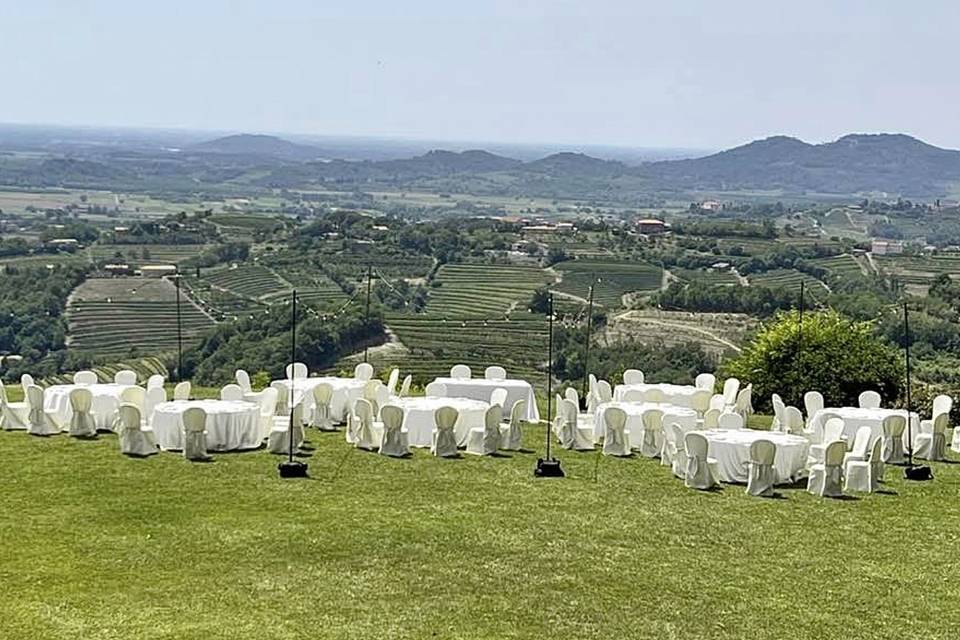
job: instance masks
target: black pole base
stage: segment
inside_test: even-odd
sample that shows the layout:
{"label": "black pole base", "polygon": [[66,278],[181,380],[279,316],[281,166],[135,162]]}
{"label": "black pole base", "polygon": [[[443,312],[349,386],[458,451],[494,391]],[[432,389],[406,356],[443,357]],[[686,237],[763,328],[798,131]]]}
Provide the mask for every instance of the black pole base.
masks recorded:
{"label": "black pole base", "polygon": [[304,478],[308,477],[308,466],[306,463],[298,461],[285,461],[278,464],[279,473],[281,478]]}
{"label": "black pole base", "polygon": [[565,475],[560,465],[560,461],[552,458],[546,460],[541,458],[537,460],[537,465],[534,472],[534,476],[538,478],[555,477],[564,477]]}
{"label": "black pole base", "polygon": [[905,479],[917,481],[923,481],[932,480],[933,478],[932,469],[928,466],[924,465],[922,466],[909,466],[904,471],[904,475]]}

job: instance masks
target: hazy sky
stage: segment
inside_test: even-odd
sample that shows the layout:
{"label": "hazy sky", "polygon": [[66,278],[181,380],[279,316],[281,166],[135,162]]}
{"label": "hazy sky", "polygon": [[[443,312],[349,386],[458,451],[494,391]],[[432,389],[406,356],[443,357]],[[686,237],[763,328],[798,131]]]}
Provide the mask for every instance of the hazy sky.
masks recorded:
{"label": "hazy sky", "polygon": [[0,0],[0,122],[177,127],[258,132],[291,132],[462,140],[717,148],[780,133],[823,142],[848,132],[905,131],[939,145],[960,148],[960,3],[956,0],[884,1],[595,0],[591,2],[418,0],[274,0],[268,1]]}

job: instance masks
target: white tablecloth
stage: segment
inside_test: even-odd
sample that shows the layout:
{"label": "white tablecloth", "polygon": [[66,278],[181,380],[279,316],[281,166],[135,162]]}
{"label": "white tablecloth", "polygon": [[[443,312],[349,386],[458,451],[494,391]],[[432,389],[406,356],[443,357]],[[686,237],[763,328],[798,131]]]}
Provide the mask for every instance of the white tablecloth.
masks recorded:
{"label": "white tablecloth", "polygon": [[490,405],[486,402],[463,398],[441,398],[411,397],[396,400],[391,403],[401,407],[404,411],[403,425],[408,431],[409,444],[413,447],[430,447],[432,438],[432,432],[435,426],[434,413],[440,407],[449,406],[458,410],[459,414],[455,429],[458,445],[463,446],[466,442],[470,429],[485,426],[485,414]]}
{"label": "white tablecloth", "polygon": [[[630,431],[630,444],[632,448],[640,448],[642,441],[643,426],[642,417],[645,412],[651,410],[659,410],[664,412],[663,421],[664,426],[673,423],[678,423],[684,433],[697,428],[698,414],[691,409],[670,404],[662,403],[629,403],[614,401],[597,405],[594,416],[594,439],[598,440],[605,436],[604,412],[611,407],[617,407],[623,409],[627,416],[626,429]],[[657,437],[657,446],[661,444],[661,436]]]}
{"label": "white tablecloth", "polygon": [[633,390],[644,392],[656,389],[662,391],[665,395],[665,403],[682,407],[690,407],[691,398],[695,392],[699,390],[697,387],[690,385],[678,385],[667,383],[651,384],[645,383],[627,385],[621,384],[616,386],[614,390],[614,400],[623,401],[627,392]]}
{"label": "white tablecloth", "polygon": [[[841,408],[827,408],[817,411],[809,423],[818,434],[822,434],[824,426],[828,418],[834,415],[843,419],[844,423],[843,437],[851,444],[858,429],[863,426],[870,427],[875,437],[882,435],[882,423],[885,418],[892,415],[906,416],[905,410],[885,409],[886,408],[869,409],[854,407],[845,407]],[[915,413],[911,413],[911,426],[914,436],[919,432],[920,417]],[[908,446],[908,433],[906,428],[903,435],[904,446]]]}
{"label": "white tablecloth", "polygon": [[[357,399],[362,397],[366,382],[352,378],[330,377],[313,377],[294,380],[294,398],[296,403],[304,399],[305,416],[309,416],[315,405],[312,393],[314,388],[320,384],[324,383],[331,384],[333,391],[331,402],[331,416],[337,422],[343,422],[349,409]],[[287,395],[290,391],[290,379],[280,381]]]}
{"label": "white tablecloth", "polygon": [[435,382],[445,385],[447,398],[468,398],[489,403],[493,391],[498,388],[504,388],[507,392],[507,399],[503,410],[507,416],[517,400],[526,400],[526,414],[525,421],[530,422],[538,422],[540,418],[533,387],[529,382],[519,379],[489,380],[481,378],[462,379],[444,378],[436,378]]}
{"label": "white tablecloth", "polygon": [[747,483],[751,444],[758,440],[769,440],[777,446],[774,464],[777,484],[789,483],[803,477],[810,443],[804,437],[775,432],[742,429],[740,430],[716,430],[696,431],[706,437],[709,443],[708,456],[717,460],[718,481],[729,483]]}
{"label": "white tablecloth", "polygon": [[69,397],[72,390],[79,388],[89,389],[93,395],[93,399],[91,411],[98,429],[111,431],[120,401],[121,392],[133,385],[107,384],[76,385],[74,384],[54,385],[44,390],[44,411],[52,415],[59,425],[67,428],[73,415]]}
{"label": "white tablecloth", "polygon": [[199,407],[206,411],[207,449],[211,451],[223,451],[241,449],[255,449],[261,445],[261,437],[259,419],[259,408],[257,404],[243,401],[201,400],[163,402],[157,405],[153,414],[152,429],[157,442],[164,450],[180,450],[183,445],[183,432],[182,415],[188,408]]}

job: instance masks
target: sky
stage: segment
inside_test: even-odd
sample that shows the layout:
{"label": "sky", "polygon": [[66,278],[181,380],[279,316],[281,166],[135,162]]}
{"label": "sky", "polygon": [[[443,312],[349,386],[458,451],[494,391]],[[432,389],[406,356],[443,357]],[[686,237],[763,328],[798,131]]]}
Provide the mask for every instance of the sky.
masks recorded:
{"label": "sky", "polygon": [[904,132],[941,146],[960,149],[960,81],[956,36],[960,23],[960,2],[953,0],[888,1],[618,0],[569,1],[285,0],[258,1],[0,0],[0,122],[375,136],[415,139],[719,149],[772,135],[792,135],[813,143],[831,140],[850,132]]}

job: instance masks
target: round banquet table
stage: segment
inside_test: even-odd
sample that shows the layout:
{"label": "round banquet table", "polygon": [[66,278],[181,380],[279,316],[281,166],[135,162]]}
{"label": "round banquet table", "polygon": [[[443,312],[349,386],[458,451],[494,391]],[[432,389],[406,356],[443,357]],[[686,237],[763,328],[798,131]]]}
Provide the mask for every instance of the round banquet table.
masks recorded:
{"label": "round banquet table", "polygon": [[[325,383],[330,384],[333,389],[333,394],[331,400],[331,417],[337,422],[343,422],[348,411],[358,399],[362,397],[366,381],[350,378],[328,376],[322,377],[299,378],[293,381],[295,403],[304,400],[305,416],[309,416],[314,408],[313,389],[320,384]],[[279,381],[289,397],[291,382],[288,378]]]}
{"label": "round banquet table", "polygon": [[809,441],[804,437],[777,432],[742,429],[737,430],[716,430],[694,431],[705,436],[709,444],[708,456],[717,460],[717,480],[727,483],[747,483],[751,444],[758,440],[768,440],[776,445],[774,464],[777,484],[790,483],[804,477],[809,445]]}
{"label": "round banquet table", "polygon": [[665,394],[665,403],[681,407],[690,407],[691,399],[696,392],[701,390],[693,385],[679,385],[667,383],[651,384],[645,383],[627,385],[623,384],[617,385],[614,390],[614,400],[619,401],[623,401],[628,391],[633,391],[646,392],[652,390],[659,390]]}
{"label": "round banquet table", "polygon": [[[630,442],[631,448],[640,448],[643,440],[643,426],[642,417],[645,412],[651,410],[658,410],[663,411],[663,422],[664,426],[671,423],[679,424],[684,434],[698,427],[698,414],[693,410],[685,407],[664,403],[630,403],[614,401],[597,405],[594,416],[594,439],[598,440],[605,436],[604,412],[609,408],[616,407],[623,409],[627,416],[626,429],[630,431]],[[662,433],[657,435],[657,447],[661,446]]]}
{"label": "round banquet table", "polygon": [[491,380],[480,378],[457,379],[440,377],[435,379],[435,382],[443,384],[446,390],[446,397],[453,398],[467,398],[489,403],[494,389],[501,388],[507,391],[507,399],[504,405],[504,413],[508,415],[516,401],[526,400],[526,411],[525,422],[539,422],[540,417],[533,388],[529,382],[521,379],[513,379]]}
{"label": "round banquet table", "polygon": [[201,408],[207,413],[206,426],[206,445],[208,450],[215,451],[254,449],[258,448],[262,442],[259,419],[259,407],[255,403],[242,401],[204,400],[181,400],[161,403],[155,407],[151,426],[157,443],[163,450],[181,450],[183,445],[183,430],[182,415],[188,408],[197,407]]}
{"label": "round banquet table", "polygon": [[72,390],[82,388],[90,390],[93,396],[91,412],[98,430],[112,430],[114,421],[120,402],[120,395],[126,389],[135,385],[127,385],[110,383],[98,384],[85,385],[69,384],[51,386],[44,390],[44,410],[53,417],[57,424],[67,430],[73,414],[70,402],[70,394]]}
{"label": "round banquet table", "polygon": [[441,407],[448,406],[457,409],[459,414],[454,427],[458,446],[465,446],[470,429],[485,426],[485,414],[490,405],[485,402],[471,399],[461,398],[412,397],[399,399],[391,403],[402,408],[404,412],[403,426],[408,430],[409,446],[414,447],[431,447],[433,429],[435,429],[434,412]]}
{"label": "round banquet table", "polygon": [[[815,440],[819,441],[822,437],[825,424],[830,417],[835,416],[844,420],[844,427],[842,436],[848,443],[848,449],[851,445],[858,429],[863,426],[870,427],[873,437],[883,436],[882,424],[885,418],[892,415],[906,416],[906,410],[900,410],[880,408],[873,409],[854,407],[843,407],[841,408],[825,408],[817,411],[810,420],[810,424],[816,436]],[[914,438],[920,430],[920,420],[918,414],[911,413],[911,427]],[[908,431],[905,427],[903,435],[903,445],[909,448]]]}

